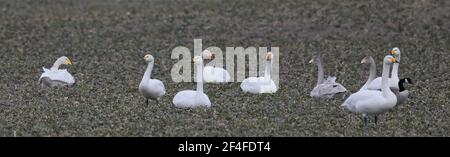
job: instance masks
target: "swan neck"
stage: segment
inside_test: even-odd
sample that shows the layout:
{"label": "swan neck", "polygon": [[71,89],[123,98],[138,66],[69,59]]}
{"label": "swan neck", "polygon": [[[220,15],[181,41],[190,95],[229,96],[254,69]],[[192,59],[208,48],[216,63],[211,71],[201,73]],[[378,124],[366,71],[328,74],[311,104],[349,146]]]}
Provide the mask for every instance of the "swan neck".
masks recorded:
{"label": "swan neck", "polygon": [[266,64],[264,77],[270,79],[271,75],[271,72],[272,64],[271,60],[267,60],[269,61],[266,61]]}
{"label": "swan neck", "polygon": [[198,65],[197,63],[197,73],[196,77],[197,87],[197,92],[199,93],[203,93],[203,63],[199,63]]}
{"label": "swan neck", "polygon": [[393,66],[391,76],[391,78],[398,78],[398,75],[399,63],[394,63]]}
{"label": "swan neck", "polygon": [[323,66],[321,62],[321,61],[320,57],[317,62],[318,72],[318,78],[317,85],[321,84],[323,83],[324,75],[324,71]]}
{"label": "swan neck", "polygon": [[52,65],[51,70],[58,70],[61,64],[62,66],[62,63],[58,60],[53,64],[53,67]]}
{"label": "swan neck", "polygon": [[389,65],[386,63],[383,64],[382,79],[382,89],[381,89],[383,93],[383,94],[386,98],[387,96],[391,91],[389,87],[389,79],[388,77],[390,69],[390,65]]}
{"label": "swan neck", "polygon": [[149,80],[151,78],[151,74],[154,64],[155,63],[152,62],[148,63],[148,65],[143,77],[143,80]]}

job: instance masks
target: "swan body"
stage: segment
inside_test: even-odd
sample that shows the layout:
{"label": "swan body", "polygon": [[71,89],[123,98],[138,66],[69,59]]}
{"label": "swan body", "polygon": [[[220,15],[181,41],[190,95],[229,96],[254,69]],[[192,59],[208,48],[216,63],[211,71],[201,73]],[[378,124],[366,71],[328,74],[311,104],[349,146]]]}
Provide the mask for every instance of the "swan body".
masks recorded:
{"label": "swan body", "polygon": [[[398,71],[399,67],[399,63],[395,63],[393,65],[391,76],[388,80],[389,82],[389,87],[394,89],[395,90],[399,90],[398,81],[399,83]],[[381,90],[382,83],[381,82],[382,78],[380,76],[372,81],[368,87],[369,90]],[[391,55],[392,55],[396,58],[398,62],[400,62],[400,52],[399,48],[396,47],[391,50]]]}
{"label": "swan body", "polygon": [[196,91],[192,90],[185,90],[177,93],[173,99],[173,103],[175,107],[184,108],[205,107],[210,107],[211,103],[208,97],[203,91],[203,79],[202,75],[203,70],[202,69],[203,65],[203,61],[202,57],[198,56],[195,56],[193,60],[194,63],[197,67],[197,78],[196,76],[197,82],[197,89]]}
{"label": "swan body", "polygon": [[[219,83],[230,82],[231,78],[230,73],[226,70],[222,68],[213,66],[205,66],[203,69],[203,80],[208,83]],[[202,52],[202,55],[203,59],[211,59],[215,56],[208,50],[206,50]]]}
{"label": "swan body", "polygon": [[325,81],[324,78],[324,72],[323,67],[321,61],[320,54],[318,54],[308,63],[313,63],[317,64],[318,68],[318,81],[316,85],[313,89],[310,94],[311,97],[328,98],[332,98],[335,94],[345,92],[347,91],[345,87],[339,83],[336,82],[336,77],[328,77]]}
{"label": "swan body", "polygon": [[147,55],[143,57],[145,58],[144,59],[148,64],[146,71],[139,85],[139,91],[147,100],[147,105],[148,103],[148,99],[157,100],[165,95],[165,93],[166,93],[164,84],[159,80],[157,79],[151,79],[151,74],[154,64],[154,57],[151,55]]}
{"label": "swan body", "polygon": [[389,55],[384,58],[382,78],[382,91],[374,90],[362,90],[352,94],[345,101],[341,106],[345,107],[347,109],[352,112],[359,113],[375,115],[375,116],[379,114],[387,111],[393,108],[397,103],[397,98],[395,94],[390,90],[388,82],[389,69],[391,64],[398,62],[395,58]]}
{"label": "swan body", "polygon": [[272,59],[273,55],[271,52],[268,52],[266,56],[266,66],[265,73],[263,77],[250,77],[246,79],[244,79],[240,86],[242,91],[248,93],[256,94],[269,93],[274,93],[278,90],[274,82],[271,78]]}
{"label": "swan body", "polygon": [[69,73],[67,69],[59,69],[60,64],[61,65],[72,65],[72,61],[68,58],[64,56],[63,56],[56,60],[56,61],[53,66],[49,69],[43,67],[43,71],[44,71],[40,77],[39,81],[41,86],[43,87],[47,87],[64,86],[71,87],[75,84],[75,80],[73,76]]}

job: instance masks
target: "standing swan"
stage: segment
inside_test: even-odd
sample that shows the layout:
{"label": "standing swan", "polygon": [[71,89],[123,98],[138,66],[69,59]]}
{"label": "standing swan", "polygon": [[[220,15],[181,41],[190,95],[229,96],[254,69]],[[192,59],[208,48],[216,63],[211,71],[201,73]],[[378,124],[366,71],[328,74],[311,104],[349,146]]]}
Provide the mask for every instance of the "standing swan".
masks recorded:
{"label": "standing swan", "polygon": [[66,70],[68,69],[59,69],[60,64],[61,65],[72,65],[72,61],[68,58],[64,56],[63,56],[56,60],[56,61],[50,69],[43,67],[44,72],[41,76],[39,80],[41,87],[47,87],[64,86],[71,87],[75,84],[75,80],[73,76]]}
{"label": "standing swan", "polygon": [[[391,76],[388,80],[389,80],[389,87],[394,90],[398,91],[399,89],[398,85],[399,79],[398,75],[399,63],[398,63],[394,63],[393,66]],[[379,77],[372,81],[368,87],[368,89],[373,90],[381,90],[382,85],[381,84],[381,77]],[[400,62],[400,52],[399,48],[396,47],[391,50],[391,55],[393,55],[396,59],[399,62]]]}
{"label": "standing swan", "polygon": [[151,74],[154,64],[154,58],[153,56],[148,54],[144,56],[144,59],[148,64],[147,68],[141,81],[139,85],[139,92],[144,95],[146,99],[146,103],[148,106],[148,100],[150,99],[158,101],[161,97],[165,95],[165,87],[163,83],[160,80],[156,79],[151,79]]}
{"label": "standing swan", "polygon": [[192,90],[185,90],[177,93],[173,99],[173,104],[177,107],[181,108],[198,107],[203,106],[210,107],[211,103],[208,97],[203,91],[203,82],[202,75],[203,69],[202,71],[203,65],[203,61],[202,57],[198,56],[193,57],[193,61],[197,68],[197,78],[196,76],[197,82],[197,89],[196,91]]}
{"label": "standing swan", "polygon": [[[203,69],[203,79],[205,82],[212,83],[221,83],[230,82],[231,79],[230,74],[228,71],[222,68],[213,66],[205,66]],[[208,50],[206,50],[202,52],[203,59],[211,59],[215,56]]]}
{"label": "standing swan", "polygon": [[366,114],[375,115],[375,122],[376,124],[378,119],[377,116],[378,114],[382,113],[391,109],[395,106],[397,102],[397,98],[395,94],[391,90],[389,87],[388,77],[390,69],[390,65],[397,62],[396,58],[388,55],[384,58],[383,70],[382,75],[382,91],[374,90],[365,90],[359,91],[351,95],[345,101],[341,106],[345,107],[347,109],[352,112],[358,113],[362,113],[364,117],[364,123],[367,124],[367,119]]}
{"label": "standing swan", "polygon": [[365,57],[361,62],[361,64],[370,64],[370,71],[369,76],[367,82],[362,86],[364,87],[361,87],[360,91],[363,90],[368,90],[368,87],[371,82],[376,78],[376,65],[374,59],[373,60],[372,56],[367,56],[369,57]]}
{"label": "standing swan", "polygon": [[317,64],[318,70],[318,80],[316,85],[310,94],[311,97],[315,97],[332,98],[335,94],[345,92],[347,91],[345,87],[340,84],[335,82],[336,78],[337,77],[331,77],[329,76],[326,80],[322,80],[324,79],[324,72],[320,54],[318,54],[308,63],[312,64],[313,63]]}
{"label": "standing swan", "polygon": [[273,55],[271,51],[266,54],[266,65],[265,70],[264,77],[250,77],[246,79],[244,79],[240,86],[242,90],[242,91],[251,93],[255,94],[268,93],[274,93],[278,90],[274,82],[271,78],[271,74],[272,62]]}

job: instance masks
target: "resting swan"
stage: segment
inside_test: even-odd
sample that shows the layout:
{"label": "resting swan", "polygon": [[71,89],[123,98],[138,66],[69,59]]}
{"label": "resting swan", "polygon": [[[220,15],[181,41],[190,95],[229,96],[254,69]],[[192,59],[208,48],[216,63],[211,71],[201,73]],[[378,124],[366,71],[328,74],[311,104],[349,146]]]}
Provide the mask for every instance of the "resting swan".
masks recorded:
{"label": "resting swan", "polygon": [[66,70],[68,69],[59,69],[60,64],[61,65],[72,65],[72,61],[68,58],[64,56],[63,56],[56,60],[56,61],[50,69],[48,69],[44,67],[43,68],[44,73],[41,76],[39,80],[41,87],[47,87],[64,86],[71,87],[75,84],[75,80],[73,76]]}
{"label": "resting swan", "polygon": [[312,64],[313,63],[317,64],[318,70],[318,80],[316,85],[310,94],[311,97],[328,98],[332,98],[335,94],[345,92],[347,91],[345,87],[340,84],[335,82],[336,78],[337,77],[333,77],[329,76],[325,81],[324,78],[324,73],[323,66],[321,62],[321,58],[320,54],[318,54],[308,63]]}
{"label": "resting swan", "polygon": [[389,86],[388,77],[390,69],[390,65],[397,62],[396,58],[392,57],[391,55],[387,55],[383,61],[382,84],[382,91],[374,90],[365,90],[359,91],[350,95],[341,106],[345,107],[347,109],[352,112],[358,113],[362,113],[364,117],[364,122],[367,123],[367,114],[375,116],[375,123],[377,123],[377,115],[387,111],[391,109],[395,106],[397,102],[397,98],[395,94],[390,90]]}
{"label": "resting swan", "polygon": [[[205,66],[203,69],[203,79],[205,82],[212,83],[219,83],[230,82],[231,79],[230,74],[228,71],[222,68],[213,66]],[[202,52],[203,59],[212,59],[214,58],[214,54],[213,54],[208,50],[206,50]]]}
{"label": "resting swan", "polygon": [[203,61],[202,57],[196,55],[193,59],[194,64],[197,66],[197,78],[196,76],[197,82],[197,89],[196,91],[192,90],[185,90],[177,93],[173,99],[173,104],[177,107],[183,108],[196,107],[202,107],[200,106],[210,107],[211,103],[208,97],[203,91],[203,82],[202,75],[203,69],[202,71],[203,65]]}
{"label": "resting swan", "polygon": [[157,79],[151,79],[151,74],[154,64],[154,58],[153,56],[148,54],[144,56],[144,59],[148,64],[147,68],[141,81],[139,85],[139,91],[146,99],[146,103],[148,106],[148,100],[150,99],[158,101],[161,97],[165,95],[165,93],[166,93],[164,84],[159,80]]}
{"label": "resting swan", "polygon": [[250,77],[246,79],[244,79],[240,86],[243,92],[246,92],[254,94],[269,93],[274,93],[278,90],[274,82],[271,78],[271,74],[272,62],[273,55],[271,51],[266,54],[266,65],[265,70],[264,77]]}
{"label": "resting swan", "polygon": [[[399,63],[395,63],[393,65],[391,76],[388,80],[389,80],[389,87],[393,89],[398,91],[399,89],[398,85],[399,79],[398,75]],[[379,77],[372,81],[368,87],[368,89],[373,90],[380,90],[381,88],[381,77]],[[396,47],[391,50],[391,55],[392,55],[396,58],[398,62],[400,62],[400,52],[399,48]]]}
{"label": "resting swan", "polygon": [[362,86],[364,87],[361,87],[360,91],[363,90],[368,90],[368,87],[371,82],[376,78],[376,65],[374,59],[370,56],[366,57],[361,61],[361,64],[370,64],[370,71],[369,76],[367,82]]}

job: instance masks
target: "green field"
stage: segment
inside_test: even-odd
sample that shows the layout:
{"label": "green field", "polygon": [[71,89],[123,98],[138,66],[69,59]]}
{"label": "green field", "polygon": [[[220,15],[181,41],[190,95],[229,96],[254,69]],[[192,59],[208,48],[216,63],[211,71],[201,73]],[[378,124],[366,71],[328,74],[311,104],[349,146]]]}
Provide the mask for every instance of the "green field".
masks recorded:
{"label": "green field", "polygon": [[[450,19],[450,1],[444,0],[426,1],[422,0],[358,1],[249,0],[156,0],[152,1],[90,0],[71,1],[29,0],[0,0],[0,136],[85,136],[450,136],[450,130]],[[178,91],[195,88],[195,83],[176,83],[171,80],[170,70],[177,61],[170,58],[172,49],[178,46],[193,48],[193,39],[203,39],[204,48],[211,46],[224,47],[280,46],[280,88],[276,94],[254,95],[241,93],[239,83],[219,84],[205,84],[205,91],[212,103],[212,108],[180,109],[173,107],[171,100]],[[361,59],[371,54],[377,62],[378,75],[381,75],[381,60],[392,47],[399,47],[402,52],[399,77],[411,77],[416,83],[408,87],[414,97],[407,102],[380,116],[380,123],[376,127],[372,122],[364,129],[361,115],[351,113],[338,106],[344,101],[340,95],[331,100],[319,100],[308,96],[316,82],[316,67],[307,63],[315,53],[322,52],[326,74],[337,76],[339,82],[352,92],[357,91],[367,79],[368,67],[360,64]],[[38,82],[43,66],[50,67],[56,59],[63,55],[73,58],[74,66],[67,67],[75,76],[77,83],[74,88],[56,88],[48,90],[40,88]],[[146,67],[143,57],[147,48],[152,49],[156,62],[152,77],[162,80],[167,88],[167,93],[160,102],[147,105],[137,89]]]}

